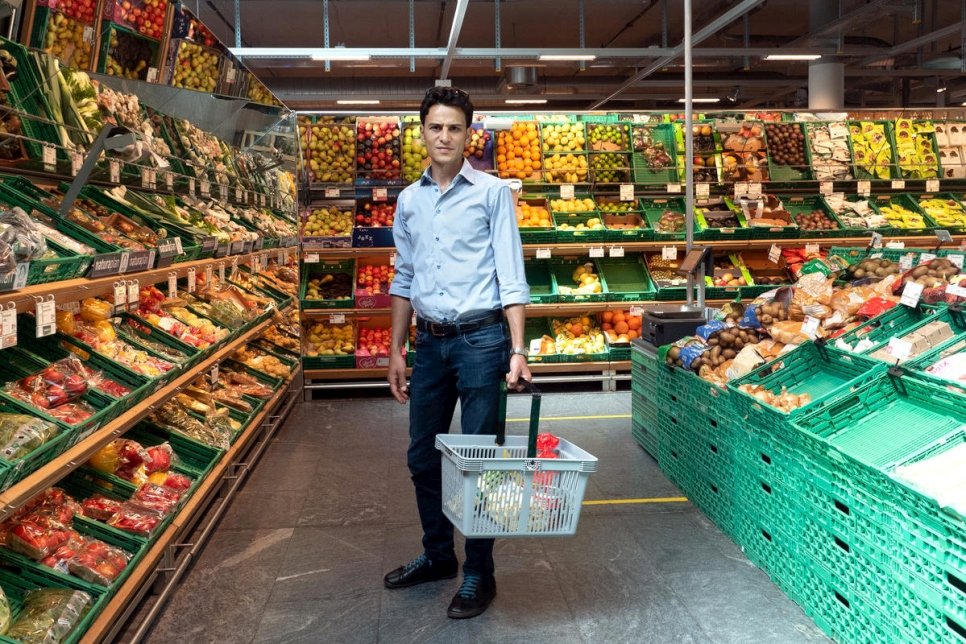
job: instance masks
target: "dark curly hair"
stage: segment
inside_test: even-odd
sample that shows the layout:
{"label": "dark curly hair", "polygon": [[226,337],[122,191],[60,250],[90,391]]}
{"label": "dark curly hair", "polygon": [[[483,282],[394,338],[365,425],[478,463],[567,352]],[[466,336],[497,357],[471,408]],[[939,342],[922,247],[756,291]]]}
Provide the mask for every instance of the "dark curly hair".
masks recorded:
{"label": "dark curly hair", "polygon": [[465,116],[467,128],[471,125],[474,109],[473,105],[468,94],[461,89],[449,87],[433,87],[427,91],[420,108],[420,121],[424,125],[429,109],[434,105],[439,104],[456,107],[462,110]]}

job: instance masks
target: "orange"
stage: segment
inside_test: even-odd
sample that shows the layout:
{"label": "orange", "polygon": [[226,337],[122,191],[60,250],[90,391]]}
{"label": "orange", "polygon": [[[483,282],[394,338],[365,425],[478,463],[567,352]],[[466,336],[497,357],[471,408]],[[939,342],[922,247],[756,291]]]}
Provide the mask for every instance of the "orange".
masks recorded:
{"label": "orange", "polygon": [[614,330],[619,334],[626,334],[629,329],[627,324],[623,320],[614,324]]}
{"label": "orange", "polygon": [[613,316],[613,312],[609,311],[606,311],[602,313],[602,321],[606,323],[608,323],[612,321]]}
{"label": "orange", "polygon": [[640,337],[639,334],[636,330],[632,329],[628,331],[628,338],[631,340],[635,339],[639,337]]}
{"label": "orange", "polygon": [[617,311],[613,313],[612,320],[616,328],[617,324],[625,321],[625,314],[621,311]]}
{"label": "orange", "polygon": [[603,322],[601,325],[602,330],[607,331],[611,330],[613,329],[613,325],[609,322]]}
{"label": "orange", "polygon": [[583,335],[583,326],[579,324],[574,324],[572,325],[568,324],[568,326],[575,337],[579,337],[579,336]]}
{"label": "orange", "polygon": [[640,317],[632,316],[627,319],[627,322],[629,329],[636,330],[640,329],[642,322]]}

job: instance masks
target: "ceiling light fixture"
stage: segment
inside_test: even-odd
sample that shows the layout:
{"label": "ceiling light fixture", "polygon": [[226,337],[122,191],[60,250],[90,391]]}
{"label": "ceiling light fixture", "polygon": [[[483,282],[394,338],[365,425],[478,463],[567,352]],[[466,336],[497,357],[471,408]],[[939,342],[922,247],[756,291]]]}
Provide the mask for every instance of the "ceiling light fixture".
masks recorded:
{"label": "ceiling light fixture", "polygon": [[328,49],[325,53],[314,54],[310,56],[311,60],[316,61],[347,61],[366,62],[371,60],[371,56],[367,54],[347,53],[334,52]]}
{"label": "ceiling light fixture", "polygon": [[[693,103],[719,103],[721,99],[712,97],[696,97],[691,99]],[[679,98],[677,102],[680,103],[685,103],[687,102],[685,98]]]}
{"label": "ceiling light fixture", "polygon": [[318,61],[328,60],[333,61],[371,61],[371,54],[359,49],[350,49],[342,47],[330,48],[306,48],[280,47],[278,48],[229,48],[230,52],[238,58],[307,58]]}
{"label": "ceiling light fixture", "polygon": [[380,104],[380,100],[376,99],[340,99],[335,102],[340,105],[376,105]]}
{"label": "ceiling light fixture", "polygon": [[936,93],[942,93],[946,91],[946,86],[942,86],[936,89]]}
{"label": "ceiling light fixture", "polygon": [[549,101],[546,99],[505,99],[505,104],[545,104]]}
{"label": "ceiling light fixture", "polygon": [[576,54],[572,55],[549,55],[546,54],[538,56],[540,61],[591,61],[596,60],[596,55],[580,55]]}
{"label": "ceiling light fixture", "polygon": [[770,54],[764,57],[764,60],[771,61],[811,61],[823,58],[821,54]]}

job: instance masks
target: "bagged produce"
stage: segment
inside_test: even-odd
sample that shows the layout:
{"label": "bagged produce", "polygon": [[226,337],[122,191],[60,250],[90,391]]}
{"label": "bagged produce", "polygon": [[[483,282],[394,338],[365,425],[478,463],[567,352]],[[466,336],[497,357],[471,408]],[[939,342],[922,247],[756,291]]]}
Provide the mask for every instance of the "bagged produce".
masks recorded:
{"label": "bagged produce", "polygon": [[0,634],[6,634],[11,624],[12,613],[9,599],[8,598],[2,588],[0,588]]}
{"label": "bagged produce", "polygon": [[148,482],[140,486],[135,492],[130,500],[142,506],[158,511],[165,516],[174,512],[180,502],[181,494],[179,491],[159,485]]}
{"label": "bagged produce", "polygon": [[173,472],[156,472],[149,475],[148,480],[151,483],[175,490],[183,493],[189,490],[193,482],[190,478],[182,474]]}
{"label": "bagged produce", "polygon": [[0,413],[0,457],[10,461],[25,456],[45,443],[58,434],[60,430],[56,425],[35,417],[23,414]]}
{"label": "bagged produce", "polygon": [[67,567],[71,574],[88,582],[105,586],[109,586],[122,574],[130,559],[130,554],[119,548],[110,545],[97,539],[85,538],[75,554],[66,561]]}
{"label": "bagged produce", "polygon": [[105,496],[101,494],[95,494],[81,502],[83,515],[89,518],[100,521],[107,521],[121,509],[122,502]]}
{"label": "bagged produce", "polygon": [[[784,344],[788,344],[797,345],[808,341],[814,339],[802,331],[803,323],[802,321],[785,320],[774,324],[769,329],[769,333],[773,339]],[[822,332],[821,328],[816,330],[816,335],[820,336]]]}
{"label": "bagged produce", "polygon": [[37,561],[41,560],[51,555],[59,548],[67,543],[75,533],[61,522],[53,520],[49,517],[31,515],[19,520],[10,531],[8,539],[8,544],[11,549]]}
{"label": "bagged produce", "polygon": [[20,641],[24,644],[49,644],[62,641],[81,620],[92,605],[92,597],[86,592],[64,588],[42,588],[25,592],[23,609],[6,634],[8,638]]}
{"label": "bagged produce", "polygon": [[0,213],[0,249],[4,246],[9,247],[12,259],[16,263],[30,261],[44,257],[48,252],[46,240],[41,230],[37,228],[32,219],[21,208],[14,208]]}
{"label": "bagged produce", "polygon": [[711,348],[699,337],[685,337],[671,344],[660,347],[659,352],[659,357],[663,357],[666,363],[672,366],[678,366],[688,369],[694,368],[696,370],[700,369],[700,364],[694,365],[695,361]]}
{"label": "bagged produce", "polygon": [[113,312],[111,304],[107,301],[95,298],[85,298],[81,303],[80,316],[83,321],[92,323],[100,321],[105,321],[109,319]]}
{"label": "bagged produce", "polygon": [[156,527],[164,520],[164,516],[157,511],[133,502],[124,502],[119,509],[106,523],[120,530],[143,536],[149,536]]}

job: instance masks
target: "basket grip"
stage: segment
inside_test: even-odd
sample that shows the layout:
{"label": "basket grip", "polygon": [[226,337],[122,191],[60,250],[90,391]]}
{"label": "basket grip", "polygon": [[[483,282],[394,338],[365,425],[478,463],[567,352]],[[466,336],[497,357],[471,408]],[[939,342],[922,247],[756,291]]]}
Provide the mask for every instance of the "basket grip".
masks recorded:
{"label": "basket grip", "polygon": [[[527,458],[536,458],[536,440],[538,431],[540,408],[542,394],[530,381],[521,379],[519,382],[527,392],[531,394],[531,405],[529,429]],[[496,444],[501,446],[505,444],[506,422],[506,409],[507,391],[505,381],[500,380],[501,393],[496,432]]]}

